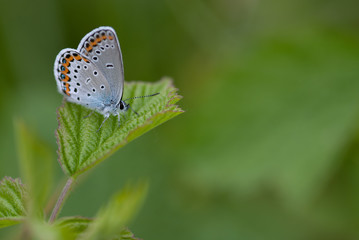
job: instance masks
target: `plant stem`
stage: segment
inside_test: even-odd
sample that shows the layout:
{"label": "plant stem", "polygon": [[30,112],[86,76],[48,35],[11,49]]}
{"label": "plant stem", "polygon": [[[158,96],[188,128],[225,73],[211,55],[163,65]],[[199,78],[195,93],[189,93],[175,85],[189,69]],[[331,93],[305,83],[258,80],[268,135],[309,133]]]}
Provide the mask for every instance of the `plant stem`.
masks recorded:
{"label": "plant stem", "polygon": [[63,188],[61,193],[51,214],[49,221],[49,223],[53,223],[56,219],[62,208],[64,203],[68,196],[71,190],[72,186],[74,182],[74,178],[70,177]]}

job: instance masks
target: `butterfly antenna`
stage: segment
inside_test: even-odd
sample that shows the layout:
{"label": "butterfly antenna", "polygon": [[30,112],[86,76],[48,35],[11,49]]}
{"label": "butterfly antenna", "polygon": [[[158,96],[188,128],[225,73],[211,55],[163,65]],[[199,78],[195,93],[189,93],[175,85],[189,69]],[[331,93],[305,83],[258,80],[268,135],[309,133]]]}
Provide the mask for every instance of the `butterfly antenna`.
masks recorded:
{"label": "butterfly antenna", "polygon": [[138,96],[126,99],[127,100],[122,100],[125,101],[130,100],[138,98],[142,98],[155,96],[159,94],[160,93],[156,93],[154,94],[142,96]]}

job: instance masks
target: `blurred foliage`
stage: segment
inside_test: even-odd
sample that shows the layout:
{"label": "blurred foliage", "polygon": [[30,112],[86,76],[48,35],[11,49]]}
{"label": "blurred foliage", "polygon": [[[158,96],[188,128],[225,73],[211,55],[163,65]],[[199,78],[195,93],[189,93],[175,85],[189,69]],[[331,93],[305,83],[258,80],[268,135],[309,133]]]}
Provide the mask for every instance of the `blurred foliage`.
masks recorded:
{"label": "blurred foliage", "polygon": [[15,129],[18,155],[22,178],[28,189],[29,198],[27,200],[28,213],[27,216],[34,217],[38,216],[43,217],[44,207],[51,191],[53,174],[53,167],[55,163],[55,159],[51,153],[48,145],[40,140],[36,134],[29,129],[24,122],[19,119],[15,120]]}
{"label": "blurred foliage", "polygon": [[129,239],[135,238],[131,232],[125,227],[132,219],[139,209],[142,204],[148,189],[148,184],[144,182],[136,186],[132,186],[128,185],[124,189],[113,196],[107,205],[98,212],[94,221],[83,234],[80,239],[86,240],[107,239],[113,239],[113,236],[117,236],[118,238]]}
{"label": "blurred foliage", "polygon": [[[335,1],[235,0],[220,0],[96,1],[75,1],[16,0],[2,2],[0,12],[0,82],[2,87],[0,97],[0,144],[0,175],[18,176],[15,163],[16,155],[12,125],[12,116],[20,116],[32,125],[55,151],[56,109],[61,103],[52,72],[55,55],[64,47],[76,47],[81,38],[90,30],[101,25],[111,25],[118,34],[124,58],[125,80],[155,81],[165,75],[173,77],[184,98],[182,106],[188,112],[137,140],[111,157],[112,160],[104,162],[73,192],[62,213],[63,217],[77,214],[91,217],[116,189],[129,178],[148,178],[150,182],[148,198],[141,212],[130,228],[137,236],[146,239],[357,239],[359,235],[359,177],[358,127],[359,113],[359,35],[357,30],[359,25],[358,2],[354,0]],[[82,198],[93,199],[83,205]],[[17,230],[12,228],[0,234]]]}

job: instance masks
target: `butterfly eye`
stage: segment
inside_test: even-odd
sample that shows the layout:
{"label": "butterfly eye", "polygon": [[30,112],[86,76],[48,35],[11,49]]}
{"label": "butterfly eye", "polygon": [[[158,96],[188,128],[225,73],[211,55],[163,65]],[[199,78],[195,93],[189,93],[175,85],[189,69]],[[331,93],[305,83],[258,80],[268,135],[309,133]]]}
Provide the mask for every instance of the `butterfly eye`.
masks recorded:
{"label": "butterfly eye", "polygon": [[120,104],[119,108],[120,106],[120,110],[123,110],[124,108],[123,102],[121,100]]}

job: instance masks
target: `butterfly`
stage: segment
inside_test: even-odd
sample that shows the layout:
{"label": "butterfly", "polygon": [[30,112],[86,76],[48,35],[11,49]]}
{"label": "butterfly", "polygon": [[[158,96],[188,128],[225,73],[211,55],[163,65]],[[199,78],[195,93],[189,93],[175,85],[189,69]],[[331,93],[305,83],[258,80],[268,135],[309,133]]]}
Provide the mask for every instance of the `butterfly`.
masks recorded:
{"label": "butterfly", "polygon": [[86,34],[82,39],[77,49],[66,48],[60,51],[56,58],[54,66],[54,73],[56,80],[58,91],[65,96],[66,100],[86,107],[94,111],[90,115],[95,111],[103,115],[104,119],[98,130],[100,130],[105,121],[112,115],[118,116],[118,121],[120,125],[120,116],[130,108],[138,115],[130,106],[126,101],[137,98],[151,97],[160,94],[158,93],[144,96],[140,96],[122,100],[124,85],[124,74],[122,56],[120,45],[115,30],[111,27],[99,27]]}

